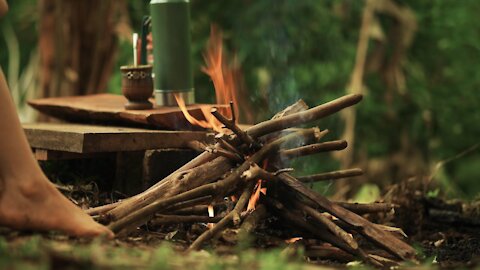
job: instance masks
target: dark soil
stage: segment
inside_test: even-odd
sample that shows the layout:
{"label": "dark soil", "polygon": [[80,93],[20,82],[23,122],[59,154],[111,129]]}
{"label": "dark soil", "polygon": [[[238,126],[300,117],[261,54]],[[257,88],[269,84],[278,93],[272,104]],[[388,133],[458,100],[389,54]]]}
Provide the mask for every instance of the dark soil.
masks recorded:
{"label": "dark soil", "polygon": [[426,196],[427,185],[417,179],[411,179],[408,181],[394,186],[386,196],[386,199],[399,205],[394,216],[389,222],[393,222],[396,226],[403,228],[409,237],[412,244],[418,243],[422,250],[425,261],[436,262],[441,267],[452,268],[476,266],[480,265],[480,201],[466,202],[455,200],[449,201],[438,198]]}

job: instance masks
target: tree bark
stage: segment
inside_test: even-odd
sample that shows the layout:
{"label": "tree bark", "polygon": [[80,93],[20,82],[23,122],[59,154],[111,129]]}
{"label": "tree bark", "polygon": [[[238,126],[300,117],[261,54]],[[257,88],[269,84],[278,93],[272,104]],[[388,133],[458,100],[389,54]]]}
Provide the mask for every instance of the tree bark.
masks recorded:
{"label": "tree bark", "polygon": [[117,38],[116,29],[122,13],[125,19],[126,4],[124,0],[104,0],[100,1],[92,0],[77,1],[73,0],[39,0],[40,15],[39,38],[41,77],[40,97],[79,95],[91,94],[105,91],[113,69],[117,48]]}

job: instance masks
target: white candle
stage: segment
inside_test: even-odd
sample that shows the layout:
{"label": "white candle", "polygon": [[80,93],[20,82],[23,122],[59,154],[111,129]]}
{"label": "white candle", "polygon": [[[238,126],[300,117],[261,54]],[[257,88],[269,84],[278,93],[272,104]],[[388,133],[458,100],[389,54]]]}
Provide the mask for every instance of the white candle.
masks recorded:
{"label": "white candle", "polygon": [[137,33],[133,33],[133,52],[134,66],[137,66],[137,47],[138,39],[138,35]]}

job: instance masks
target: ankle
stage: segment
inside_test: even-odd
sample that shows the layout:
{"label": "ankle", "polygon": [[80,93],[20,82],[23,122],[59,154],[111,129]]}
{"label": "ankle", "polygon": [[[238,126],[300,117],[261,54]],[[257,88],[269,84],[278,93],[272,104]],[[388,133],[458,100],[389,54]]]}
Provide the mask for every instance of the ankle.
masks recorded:
{"label": "ankle", "polygon": [[[19,194],[24,197],[32,199],[36,199],[42,197],[48,196],[50,188],[49,187],[50,184],[48,179],[42,174],[32,173],[34,174],[28,174],[18,175],[7,180],[5,184],[9,186],[5,189],[11,190],[16,189]],[[10,183],[13,185],[8,185]]]}

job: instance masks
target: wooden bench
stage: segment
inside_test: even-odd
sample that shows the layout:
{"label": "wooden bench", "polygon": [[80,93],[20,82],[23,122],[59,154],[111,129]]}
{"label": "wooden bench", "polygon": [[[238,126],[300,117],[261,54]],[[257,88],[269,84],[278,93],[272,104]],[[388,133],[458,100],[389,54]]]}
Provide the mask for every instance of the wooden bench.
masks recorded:
{"label": "wooden bench", "polygon": [[107,157],[114,158],[116,163],[114,184],[114,188],[129,195],[136,193],[162,178],[194,157],[196,153],[188,149],[187,142],[194,141],[209,142],[213,140],[213,135],[206,132],[194,131],[176,131],[154,130],[134,128],[86,125],[63,123],[33,123],[23,125],[28,140],[38,161],[55,160],[88,159]]}

